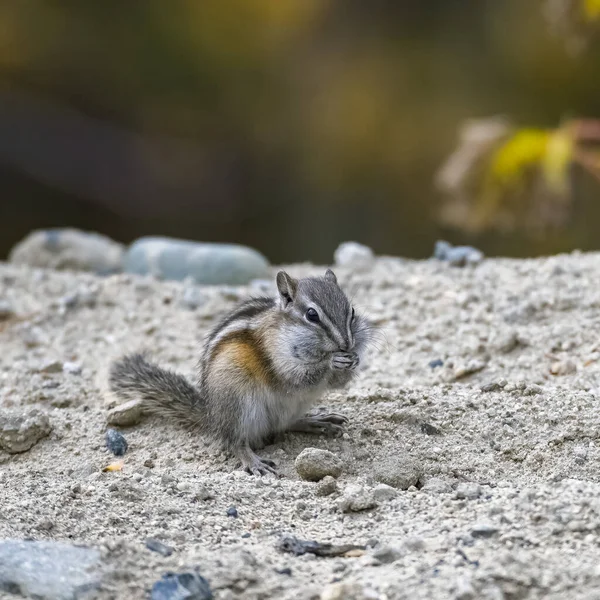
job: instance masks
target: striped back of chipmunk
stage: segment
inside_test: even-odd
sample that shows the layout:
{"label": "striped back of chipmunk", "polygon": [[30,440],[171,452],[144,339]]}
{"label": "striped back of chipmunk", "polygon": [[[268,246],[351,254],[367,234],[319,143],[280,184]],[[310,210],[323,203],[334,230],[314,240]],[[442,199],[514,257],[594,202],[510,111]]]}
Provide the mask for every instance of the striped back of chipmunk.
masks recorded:
{"label": "striped back of chipmunk", "polygon": [[272,384],[274,377],[268,356],[262,347],[260,340],[254,333],[260,321],[260,316],[276,307],[276,301],[271,298],[257,298],[246,301],[231,312],[212,330],[207,339],[201,363],[202,373],[202,382],[205,383],[208,370],[207,365],[215,360],[218,355],[227,363],[238,367],[267,385]]}

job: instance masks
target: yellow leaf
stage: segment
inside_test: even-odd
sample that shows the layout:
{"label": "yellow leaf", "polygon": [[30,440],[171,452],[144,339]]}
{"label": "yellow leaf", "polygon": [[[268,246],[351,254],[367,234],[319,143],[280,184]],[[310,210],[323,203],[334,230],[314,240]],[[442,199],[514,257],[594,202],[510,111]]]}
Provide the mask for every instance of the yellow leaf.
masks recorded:
{"label": "yellow leaf", "polygon": [[582,6],[584,17],[587,21],[594,21],[600,19],[600,0],[582,0]]}
{"label": "yellow leaf", "polygon": [[123,461],[118,461],[108,465],[102,469],[105,472],[110,472],[121,471],[123,467]]}
{"label": "yellow leaf", "polygon": [[550,135],[546,130],[532,129],[521,129],[505,142],[493,155],[489,169],[489,182],[492,186],[497,185],[503,187],[517,187],[522,181],[523,177],[531,168],[539,165],[544,157]]}
{"label": "yellow leaf", "polygon": [[542,170],[545,182],[550,190],[559,194],[565,194],[568,190],[568,183],[569,167],[572,161],[574,146],[573,139],[569,132],[564,130],[559,129],[550,135],[548,141],[545,154],[542,161]]}

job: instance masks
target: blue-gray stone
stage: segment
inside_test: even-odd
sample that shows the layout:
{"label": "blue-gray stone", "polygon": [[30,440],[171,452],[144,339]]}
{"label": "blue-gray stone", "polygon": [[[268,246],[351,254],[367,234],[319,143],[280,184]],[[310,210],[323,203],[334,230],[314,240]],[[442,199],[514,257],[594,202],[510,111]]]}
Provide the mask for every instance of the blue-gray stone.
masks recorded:
{"label": "blue-gray stone", "polygon": [[12,263],[35,267],[87,271],[103,275],[117,273],[122,270],[122,262],[124,251],[124,246],[101,234],[69,228],[38,230],[32,232],[12,249],[9,255],[9,259]]}
{"label": "blue-gray stone", "polygon": [[40,600],[88,600],[95,597],[95,591],[99,588],[102,578],[102,567],[99,550],[48,541],[1,540],[0,545],[0,590],[27,598],[36,598]]}
{"label": "blue-gray stone", "polygon": [[125,438],[121,433],[114,429],[108,429],[105,436],[106,446],[114,455],[119,456],[123,456],[127,450],[128,444]]}
{"label": "blue-gray stone", "polygon": [[213,600],[213,595],[208,582],[205,578],[196,573],[183,573],[179,574],[167,573],[152,587],[151,596],[151,600]]}
{"label": "blue-gray stone", "polygon": [[483,260],[484,254],[479,250],[470,246],[453,246],[448,242],[440,240],[436,242],[434,250],[434,258],[447,262],[454,266],[463,266],[471,264],[478,264]]}
{"label": "blue-gray stone", "polygon": [[255,279],[267,278],[269,274],[269,263],[265,257],[254,249],[236,244],[201,243],[162,237],[144,237],[135,241],[126,252],[124,262],[126,272],[143,275],[150,274],[160,279],[171,280],[183,280],[189,278],[199,284],[212,285],[244,285]]}

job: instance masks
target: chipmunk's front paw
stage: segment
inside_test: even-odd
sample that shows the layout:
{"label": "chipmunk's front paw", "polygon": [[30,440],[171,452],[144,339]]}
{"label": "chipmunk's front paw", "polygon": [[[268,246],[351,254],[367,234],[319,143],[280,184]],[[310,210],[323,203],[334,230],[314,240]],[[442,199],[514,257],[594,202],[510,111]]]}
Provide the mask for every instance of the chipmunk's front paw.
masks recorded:
{"label": "chipmunk's front paw", "polygon": [[357,354],[352,352],[334,352],[332,358],[332,368],[339,370],[353,370],[357,368],[359,364],[359,358]]}
{"label": "chipmunk's front paw", "polygon": [[349,421],[345,416],[334,413],[324,414],[311,415],[304,417],[293,423],[289,430],[291,431],[316,434],[322,434],[336,436],[341,436],[344,431],[344,425]]}

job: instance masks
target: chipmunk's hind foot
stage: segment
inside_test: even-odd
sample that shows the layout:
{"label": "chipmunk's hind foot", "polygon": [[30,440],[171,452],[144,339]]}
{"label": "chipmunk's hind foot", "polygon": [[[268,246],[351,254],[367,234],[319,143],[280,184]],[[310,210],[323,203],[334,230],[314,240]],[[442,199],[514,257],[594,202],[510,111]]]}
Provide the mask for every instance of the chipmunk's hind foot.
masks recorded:
{"label": "chipmunk's hind foot", "polygon": [[270,474],[277,476],[276,463],[270,460],[261,458],[255,453],[252,450],[248,445],[238,454],[242,464],[242,467],[248,474],[256,476],[262,476]]}

